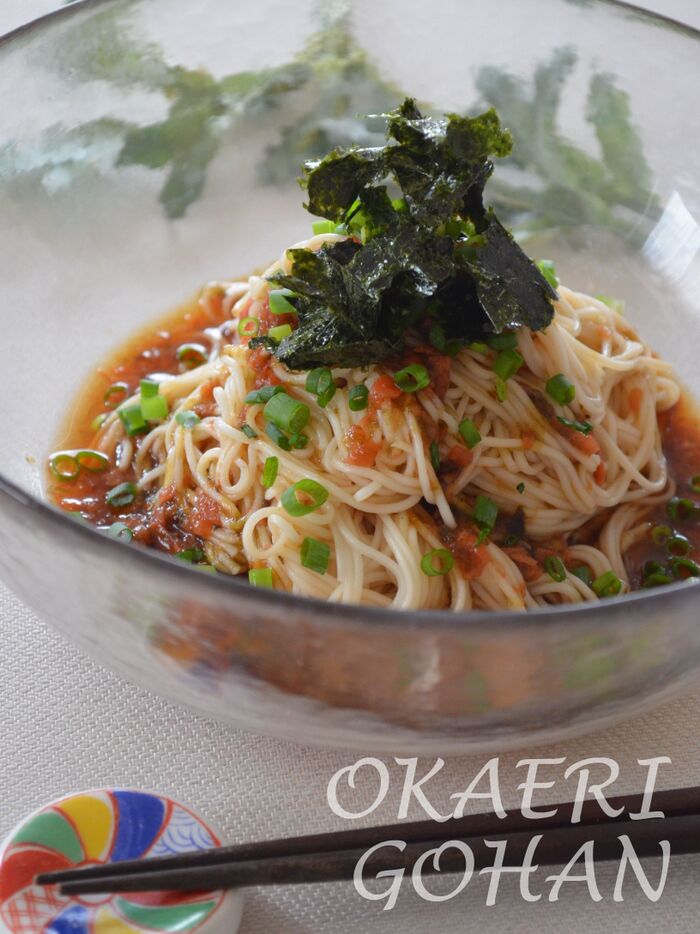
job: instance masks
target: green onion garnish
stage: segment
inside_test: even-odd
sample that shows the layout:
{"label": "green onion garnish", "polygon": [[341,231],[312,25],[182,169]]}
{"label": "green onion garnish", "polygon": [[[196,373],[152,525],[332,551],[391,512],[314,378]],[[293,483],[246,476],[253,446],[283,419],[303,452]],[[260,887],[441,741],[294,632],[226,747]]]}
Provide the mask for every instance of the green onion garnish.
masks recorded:
{"label": "green onion garnish", "polygon": [[625,300],[599,294],[594,297],[621,315],[625,314]]}
{"label": "green onion garnish", "polygon": [[675,557],[669,562],[675,579],[686,579],[690,577],[700,577],[700,566],[694,561],[686,557]]}
{"label": "green onion garnish", "polygon": [[133,436],[147,429],[147,423],[140,404],[136,404],[118,410],[118,415],[128,435]]}
{"label": "green onion garnish", "polygon": [[657,525],[651,529],[651,535],[653,542],[657,545],[664,546],[673,534],[673,530],[668,525]]}
{"label": "green onion garnish", "polygon": [[673,582],[673,577],[663,570],[651,573],[644,578],[642,587],[646,588],[651,588],[668,585]]}
{"label": "green onion garnish", "polygon": [[326,373],[330,374],[330,370],[325,367],[320,367],[309,371],[305,381],[305,388],[309,393],[318,394],[319,388],[319,382],[322,375]]}
{"label": "green onion garnish", "polygon": [[101,452],[94,450],[80,450],[75,455],[75,459],[80,467],[95,473],[105,471],[109,466],[109,458]]}
{"label": "green onion garnish", "polygon": [[559,280],[555,268],[554,263],[550,260],[544,259],[537,262],[536,264],[543,276],[552,287],[556,290],[559,284]]}
{"label": "green onion garnish", "polygon": [[520,482],[516,487],[517,492],[521,494],[525,493],[525,484],[524,482]]}
{"label": "green onion garnish", "polygon": [[517,350],[505,349],[500,352],[493,363],[493,371],[505,382],[517,373],[524,363],[524,358]]}
{"label": "green onion garnish", "polygon": [[133,483],[127,481],[116,486],[106,493],[105,500],[110,506],[117,507],[125,506],[131,504],[138,493],[138,487]]}
{"label": "green onion garnish", "polygon": [[118,540],[128,542],[133,539],[133,532],[124,522],[115,522],[106,530],[109,537]]}
{"label": "green onion garnish", "polygon": [[479,431],[471,419],[465,419],[459,423],[458,429],[460,434],[465,443],[470,450],[474,448],[482,439],[482,437]]}
{"label": "green onion garnish", "polygon": [[497,376],[495,383],[495,390],[497,398],[501,403],[505,402],[507,398],[507,387],[505,382],[502,378]]}
{"label": "green onion garnish", "polygon": [[574,384],[563,374],[560,373],[550,378],[547,382],[545,387],[546,391],[551,398],[560,405],[569,405],[575,398],[576,392]]}
{"label": "green onion garnish", "polygon": [[471,351],[481,354],[485,354],[489,352],[489,345],[483,342],[476,341],[469,344],[468,346]]}
{"label": "green onion garnish", "polygon": [[622,582],[613,571],[608,571],[601,575],[593,581],[592,588],[599,597],[607,597],[619,594],[622,588]]}
{"label": "green onion garnish", "polygon": [[105,391],[103,399],[104,403],[108,408],[113,409],[129,395],[129,385],[124,382],[118,382],[113,384]]}
{"label": "green onion garnish", "polygon": [[57,453],[52,456],[49,461],[49,466],[51,471],[57,479],[64,481],[68,481],[76,479],[80,472],[80,466],[76,458],[72,454],[64,453]]}
{"label": "green onion garnish", "polygon": [[204,560],[205,554],[203,550],[195,547],[195,548],[186,549],[175,553],[174,557],[189,563],[198,563]]}
{"label": "green onion garnish", "polygon": [[262,404],[266,403],[274,396],[286,391],[284,385],[268,385],[248,393],[244,401],[248,404]]}
{"label": "green onion garnish", "polygon": [[159,392],[159,383],[153,380],[145,378],[140,381],[140,393],[141,399],[151,398],[157,396]]}
{"label": "green onion garnish", "polygon": [[[292,485],[284,491],[280,499],[281,505],[292,517],[300,517],[308,514],[318,509],[327,501],[329,493],[327,489],[319,483],[309,478],[305,478]],[[310,498],[311,502],[298,500],[301,493],[306,501]]]}
{"label": "green onion garnish", "polygon": [[436,474],[439,470],[441,463],[441,459],[439,447],[436,441],[433,440],[430,444],[429,449],[430,459],[433,469]]}
{"label": "green onion garnish", "polygon": [[666,568],[659,561],[648,561],[643,565],[642,573],[643,579],[655,573],[665,572]]}
{"label": "green onion garnish", "polygon": [[191,410],[186,410],[177,413],[175,416],[175,421],[185,429],[191,429],[201,421],[200,417],[196,413]]}
{"label": "green onion garnish", "polygon": [[336,386],[331,371],[326,367],[320,367],[309,372],[305,384],[306,390],[317,395],[317,401],[320,407],[325,408],[335,394],[336,390]]}
{"label": "green onion garnish", "polygon": [[586,566],[580,566],[571,570],[571,573],[583,582],[587,587],[592,587],[593,581],[593,577],[590,569]]}
{"label": "green onion garnish", "polygon": [[675,534],[668,538],[666,545],[666,549],[669,555],[677,557],[685,557],[691,552],[691,543],[687,537],[679,534]]}
{"label": "green onion garnish", "polygon": [[264,406],[263,413],[266,420],[284,432],[297,433],[301,432],[309,420],[310,416],[310,410],[308,405],[293,398],[284,393],[279,393],[271,397]]}
{"label": "green onion garnish", "polygon": [[[518,341],[516,332],[512,331],[496,334],[488,337],[488,346],[479,343],[478,346],[482,347],[491,348],[498,351],[509,350],[516,350]],[[470,349],[474,349],[478,344],[472,344]],[[478,352],[486,352],[484,349]]]}
{"label": "green onion garnish", "polygon": [[311,537],[305,537],[302,543],[300,553],[302,566],[321,574],[325,574],[328,568],[330,556],[330,546],[325,543]]}
{"label": "green onion garnish", "polygon": [[505,538],[503,543],[505,547],[513,547],[517,545],[520,540],[518,536],[514,534],[508,534]]}
{"label": "green onion garnish", "polygon": [[259,320],[253,317],[245,317],[239,320],[237,328],[238,334],[243,337],[247,337],[251,338],[257,336],[260,325]]}
{"label": "green onion garnish", "polygon": [[292,331],[291,325],[287,324],[284,324],[268,329],[267,336],[278,343],[290,335],[291,335]]}
{"label": "green onion garnish", "polygon": [[157,395],[142,399],[140,406],[143,418],[147,421],[158,421],[167,419],[169,411],[167,400],[162,395]]}
{"label": "green onion garnish", "polygon": [[566,569],[561,559],[554,555],[548,555],[544,561],[544,569],[555,582],[562,582],[566,580]]}
{"label": "green onion garnish", "polygon": [[302,433],[294,433],[289,437],[290,444],[293,449],[302,449],[306,447],[308,443],[309,439],[307,435]]}
{"label": "green onion garnish", "polygon": [[475,501],[473,513],[473,518],[481,530],[489,534],[495,526],[499,510],[497,505],[490,499],[482,495],[478,495]]}
{"label": "green onion garnish", "polygon": [[337,225],[334,221],[326,220],[320,220],[312,222],[312,228],[314,235],[332,233],[334,233]]}
{"label": "green onion garnish", "polygon": [[348,397],[348,404],[351,411],[360,411],[366,409],[368,404],[369,390],[365,384],[355,385],[349,392]]}
{"label": "green onion garnish", "polygon": [[463,349],[464,345],[464,341],[460,339],[451,339],[446,342],[445,347],[445,352],[449,357],[454,357]]}
{"label": "green onion garnish", "polygon": [[258,437],[257,432],[249,424],[245,423],[240,427],[241,432],[250,439],[254,439]]}
{"label": "green onion garnish", "polygon": [[251,585],[258,587],[272,589],[273,587],[273,573],[271,568],[253,568],[248,571],[248,578]]}
{"label": "green onion garnish", "polygon": [[271,456],[266,458],[263,469],[262,480],[261,480],[263,488],[268,489],[273,485],[278,475],[279,463],[279,458],[275,456]]}
{"label": "green onion garnish", "polygon": [[691,478],[689,484],[691,489],[696,493],[700,493],[700,474],[697,474]]}
{"label": "green onion garnish", "polygon": [[435,576],[442,576],[448,574],[452,569],[454,565],[454,559],[452,554],[449,550],[443,549],[432,549],[421,558],[421,569],[423,573],[430,577]]}
{"label": "green onion garnish", "polygon": [[100,429],[108,417],[108,413],[100,413],[91,421],[90,426],[91,431],[96,432]]}
{"label": "green onion garnish", "polygon": [[188,368],[195,368],[207,362],[208,358],[206,349],[203,345],[196,343],[184,343],[177,348],[176,355],[178,361],[182,363]]}
{"label": "green onion garnish", "polygon": [[670,518],[674,520],[685,521],[695,516],[698,512],[698,508],[694,502],[687,498],[673,497],[667,504],[667,512]]}
{"label": "green onion garnish", "polygon": [[430,385],[430,377],[426,367],[420,364],[411,364],[397,372],[394,376],[394,381],[397,387],[403,391],[409,393],[413,393],[425,388]]}
{"label": "green onion garnish", "polygon": [[269,294],[269,308],[271,313],[275,315],[290,314],[296,314],[296,310],[292,304],[287,300],[287,297],[294,294],[288,289],[279,289],[275,290],[271,290]]}
{"label": "green onion garnish", "polygon": [[571,420],[561,416],[557,416],[557,420],[564,426],[587,436],[592,432],[593,427],[589,422],[583,421]]}
{"label": "green onion garnish", "polygon": [[272,423],[267,421],[265,428],[266,432],[270,439],[282,449],[289,452],[291,449],[290,439]]}

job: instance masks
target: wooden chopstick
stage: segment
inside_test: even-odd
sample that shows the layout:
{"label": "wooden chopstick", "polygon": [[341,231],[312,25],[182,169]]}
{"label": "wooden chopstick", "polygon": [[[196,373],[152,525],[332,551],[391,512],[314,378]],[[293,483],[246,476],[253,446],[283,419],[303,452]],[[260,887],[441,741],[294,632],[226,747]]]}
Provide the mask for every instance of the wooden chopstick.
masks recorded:
{"label": "wooden chopstick", "polygon": [[[66,895],[124,892],[210,890],[249,886],[302,884],[345,881],[353,878],[357,862],[367,850],[360,848],[320,853],[298,854],[217,865],[183,867],[175,870],[145,871],[148,860],[144,860],[143,873],[124,876],[91,878],[62,884],[60,891]],[[625,834],[630,840],[638,857],[660,856],[660,840],[667,840],[674,855],[700,852],[700,815],[695,814],[644,820],[611,820],[604,823],[578,824],[547,829],[531,826],[528,830],[504,834],[496,830],[488,835],[489,839],[507,840],[507,866],[522,866],[528,846],[534,837],[541,834],[534,861],[538,865],[560,865],[569,861],[584,842],[593,841],[595,861],[620,860],[624,849],[618,836]],[[364,875],[369,879],[384,870],[411,869],[416,860],[429,848],[438,847],[448,839],[461,839],[469,845],[474,854],[474,871],[493,865],[496,852],[481,835],[459,838],[445,837],[408,844],[402,852],[392,847],[383,847],[366,861]],[[422,874],[464,872],[464,855],[452,847],[442,854],[438,870],[430,859],[423,863]]]}
{"label": "wooden chopstick", "polygon": [[[628,814],[640,811],[643,799],[642,793],[608,798],[611,809],[624,809],[619,817],[612,818],[605,814],[594,799],[582,803],[580,824],[571,825],[571,819],[574,806],[572,802],[539,806],[537,810],[557,810],[553,816],[535,820],[523,816],[520,810],[508,812],[504,819],[492,813],[474,814],[440,823],[429,821],[410,822],[237,845],[155,859],[124,861],[120,863],[45,874],[37,877],[37,884],[51,884],[107,880],[124,879],[128,876],[236,865],[271,860],[357,850],[363,852],[371,846],[389,839],[401,839],[409,844],[433,841],[440,835],[441,840],[493,836],[503,837],[517,832],[541,832],[558,828],[587,827],[622,823],[628,820]],[[651,809],[664,812],[669,818],[700,813],[700,786],[655,792]],[[658,822],[636,821],[637,824]]]}

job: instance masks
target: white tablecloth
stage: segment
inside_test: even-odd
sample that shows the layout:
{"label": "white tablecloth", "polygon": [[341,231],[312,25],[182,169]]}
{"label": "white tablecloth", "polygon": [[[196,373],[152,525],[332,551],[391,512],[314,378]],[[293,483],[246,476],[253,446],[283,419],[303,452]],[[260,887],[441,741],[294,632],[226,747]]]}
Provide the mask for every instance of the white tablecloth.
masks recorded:
{"label": "white tablecloth", "polygon": [[[231,842],[350,826],[332,814],[326,802],[326,786],[334,771],[354,761],[354,756],[299,747],[227,729],[192,715],[126,683],[80,654],[0,587],[0,837],[22,816],[51,798],[89,787],[117,785],[162,791],[200,810]],[[600,867],[597,876],[603,900],[594,904],[583,884],[565,886],[558,902],[548,903],[544,869],[537,874],[533,888],[545,893],[542,901],[527,905],[519,896],[516,879],[505,880],[495,907],[486,907],[486,879],[474,880],[458,898],[441,904],[426,903],[405,888],[392,912],[382,911],[382,903],[362,900],[350,884],[251,890],[247,898],[242,934],[363,934],[367,932],[539,932],[696,932],[700,915],[700,856],[673,859],[664,893],[655,905],[629,879],[622,904],[612,901],[616,867]],[[567,763],[590,756],[611,756],[620,763],[621,777],[615,788],[619,793],[640,789],[644,776],[636,759],[667,754],[673,763],[660,771],[660,787],[700,783],[700,694],[695,694],[627,724],[576,741],[500,756],[501,785],[505,807],[518,805],[517,786],[524,776],[514,767],[521,755],[567,757]],[[430,801],[447,813],[449,795],[465,788],[488,757],[452,758],[430,784]],[[0,0],[0,33],[57,5],[49,0]],[[387,757],[392,779],[389,796],[368,821],[380,823],[396,821],[403,769]],[[700,4],[695,0],[656,0],[645,5],[700,27]],[[551,769],[558,781],[551,793],[552,801],[572,798],[575,788],[563,782],[563,766]],[[646,865],[654,879],[658,863]]]}

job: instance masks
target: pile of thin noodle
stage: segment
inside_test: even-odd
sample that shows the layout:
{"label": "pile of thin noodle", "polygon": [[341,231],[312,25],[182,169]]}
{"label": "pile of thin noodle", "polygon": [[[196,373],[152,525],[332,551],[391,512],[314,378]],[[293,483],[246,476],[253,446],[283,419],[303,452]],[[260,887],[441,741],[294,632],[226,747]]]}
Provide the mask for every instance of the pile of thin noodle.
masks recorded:
{"label": "pile of thin noodle", "polygon": [[[597,299],[560,287],[554,322],[544,332],[518,331],[518,349],[526,363],[509,382],[506,401],[497,399],[491,362],[484,354],[465,348],[451,362],[449,387],[442,401],[430,387],[413,395],[408,403],[386,403],[376,415],[383,442],[373,467],[348,465],[346,432],[367,413],[350,411],[347,392],[360,382],[370,386],[386,368],[332,368],[333,377],[346,384],[323,410],[305,388],[306,372],[292,372],[273,361],[274,370],[290,395],[311,407],[306,448],[285,452],[266,435],[261,405],[245,406],[244,399],[255,383],[255,373],[247,366],[248,348],[224,343],[213,333],[210,362],[160,384],[169,405],[171,418],[151,430],[137,447],[113,414],[100,431],[99,446],[124,468],[134,464],[140,488],[149,492],[174,484],[185,512],[201,490],[219,504],[223,523],[205,543],[206,560],[221,572],[240,575],[252,567],[271,567],[275,588],[331,601],[408,609],[516,609],[597,599],[593,589],[569,571],[559,582],[543,570],[533,579],[517,550],[485,542],[487,560],[478,575],[465,573],[458,560],[449,574],[428,576],[421,571],[421,556],[445,545],[439,533],[465,521],[451,504],[480,493],[491,498],[505,515],[523,509],[528,543],[560,541],[598,515],[602,521],[593,543],[568,545],[568,566],[587,565],[594,578],[611,570],[629,587],[624,555],[628,548],[647,533],[649,508],[672,495],[656,415],[677,403],[680,390],[670,365],[657,358],[620,313]],[[556,408],[559,415],[590,421],[601,453],[586,453],[540,411],[530,394],[560,372],[575,384],[576,396],[571,408]],[[451,475],[447,491],[442,488],[431,463],[429,441],[420,425],[426,418],[439,431],[441,452],[461,442],[457,427],[464,418],[473,420],[483,439],[474,449],[472,462]],[[264,276],[290,265],[284,257],[263,274],[243,282],[223,283],[229,317],[257,316],[269,288]],[[321,483],[330,493],[326,505],[300,518],[291,517],[279,503],[283,490],[305,477]],[[325,575],[301,566],[300,546],[307,535],[330,545],[331,559]],[[194,407],[213,383],[216,412],[189,429],[178,424],[174,414]],[[270,455],[279,458],[279,474],[270,490],[260,484],[264,463]],[[314,249],[337,236],[324,234],[298,245]],[[258,437],[249,438],[239,428],[243,413]],[[433,505],[432,518],[420,502]]]}

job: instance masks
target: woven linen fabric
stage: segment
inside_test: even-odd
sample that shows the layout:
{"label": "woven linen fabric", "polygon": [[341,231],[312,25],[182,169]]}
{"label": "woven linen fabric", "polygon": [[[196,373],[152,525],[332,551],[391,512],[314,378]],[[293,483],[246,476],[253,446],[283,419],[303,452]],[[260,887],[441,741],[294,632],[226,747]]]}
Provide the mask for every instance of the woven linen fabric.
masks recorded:
{"label": "woven linen fabric", "polygon": [[[326,787],[333,773],[362,756],[301,747],[246,733],[194,716],[124,681],[85,657],[4,589],[0,589],[0,836],[37,806],[64,793],[100,786],[123,786],[160,791],[200,811],[231,842],[359,826],[333,815],[326,801]],[[672,857],[665,889],[657,904],[647,900],[629,872],[620,904],[612,900],[617,866],[600,864],[595,872],[603,901],[593,903],[583,883],[564,885],[558,902],[547,902],[549,868],[534,875],[532,889],[544,893],[540,902],[528,904],[521,899],[516,878],[503,878],[495,906],[486,907],[487,879],[475,877],[463,892],[451,901],[431,904],[420,899],[405,881],[393,911],[361,898],[350,883],[248,890],[241,934],[357,934],[407,932],[537,932],[557,934],[612,930],[620,934],[659,931],[672,933],[698,931],[700,856]],[[697,743],[700,694],[687,696],[641,718],[577,740],[500,755],[500,784],[505,808],[517,806],[524,769],[514,767],[522,756],[568,757],[563,765],[549,767],[544,777],[558,780],[550,792],[539,792],[538,803],[573,798],[576,780],[563,781],[565,767],[587,756],[610,756],[620,764],[620,777],[610,794],[642,790],[645,775],[636,758],[668,755],[673,764],[659,768],[659,788],[698,783],[700,774],[700,749]],[[450,810],[449,795],[463,790],[490,756],[452,758],[424,788],[432,805],[444,814]],[[384,756],[392,778],[387,798],[362,824],[396,822],[405,768]],[[449,891],[456,884],[453,877],[427,881],[431,891]],[[358,811],[364,805],[362,782],[356,793],[341,800]],[[660,860],[643,862],[651,882],[657,884]],[[427,772],[435,760],[420,759],[417,775]],[[424,814],[415,806],[408,817],[418,819]]]}

